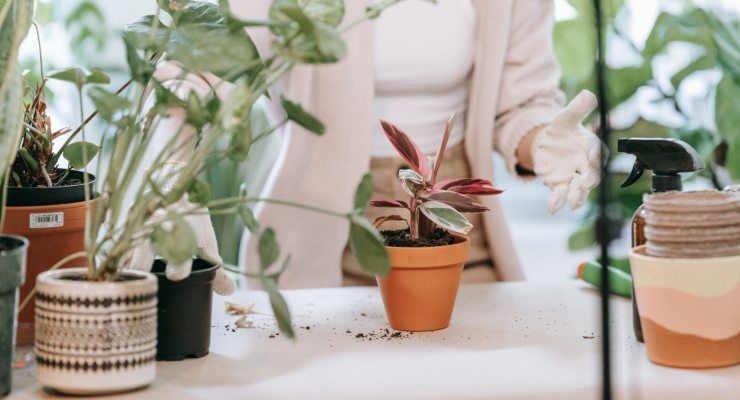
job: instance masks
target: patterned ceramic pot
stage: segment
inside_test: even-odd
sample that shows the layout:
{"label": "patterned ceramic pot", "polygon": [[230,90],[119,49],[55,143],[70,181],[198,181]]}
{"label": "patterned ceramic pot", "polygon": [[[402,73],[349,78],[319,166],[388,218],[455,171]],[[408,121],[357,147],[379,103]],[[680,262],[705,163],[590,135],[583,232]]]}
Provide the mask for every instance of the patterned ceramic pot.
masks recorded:
{"label": "patterned ceramic pot", "polygon": [[635,288],[647,353],[651,361],[668,366],[690,368],[709,368],[740,364],[740,256],[708,258],[659,258],[646,255],[646,246],[640,246],[631,250],[630,257]]}
{"label": "patterned ceramic pot", "polygon": [[37,357],[37,378],[43,385],[60,392],[71,394],[99,394],[126,391],[142,387],[151,383],[155,377],[156,369],[155,361],[157,337],[157,278],[149,273],[126,270],[116,282],[90,282],[84,280],[85,268],[76,268],[45,272],[37,278],[35,346]]}

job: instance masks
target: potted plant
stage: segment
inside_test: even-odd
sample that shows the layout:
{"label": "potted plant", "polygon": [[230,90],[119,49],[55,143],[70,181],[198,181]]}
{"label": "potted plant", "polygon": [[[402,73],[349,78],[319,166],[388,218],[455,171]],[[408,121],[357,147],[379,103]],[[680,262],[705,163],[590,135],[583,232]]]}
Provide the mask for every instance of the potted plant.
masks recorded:
{"label": "potted plant", "polygon": [[735,190],[719,191],[673,192],[658,193],[644,196],[647,244],[630,250],[630,259],[647,354],[652,362],[668,366],[688,368],[709,368],[740,364],[740,248],[740,191]]}
{"label": "potted plant", "polygon": [[[28,95],[24,104],[22,134],[19,147],[9,175],[6,203],[6,219],[2,230],[7,233],[25,236],[29,239],[27,278],[26,284],[21,288],[21,297],[25,305],[30,297],[37,275],[67,255],[84,250],[85,195],[82,159],[82,146],[86,147],[88,161],[95,156],[99,147],[89,142],[73,141],[80,129],[73,132],[59,145],[59,140],[69,129],[53,130],[51,120],[46,112],[47,106],[44,96],[46,77],[33,88],[26,88]],[[34,307],[22,307],[19,317],[18,332],[18,344],[23,345],[33,344],[34,330]],[[91,174],[87,179],[87,190],[91,192],[95,179]],[[59,162],[62,158],[66,159],[69,166],[61,169]],[[69,260],[77,265],[84,265],[84,261]],[[41,72],[43,77],[43,61],[41,61]],[[97,82],[105,83],[104,79]]]}
{"label": "potted plant", "polygon": [[379,226],[388,221],[404,221],[409,228],[402,230],[381,231],[391,262],[391,272],[386,276],[377,278],[389,322],[394,329],[410,331],[426,331],[442,329],[449,325],[463,267],[468,257],[469,243],[465,236],[473,226],[462,213],[484,213],[487,208],[470,197],[476,195],[495,195],[501,193],[488,179],[458,178],[437,181],[437,176],[452,129],[453,115],[447,123],[440,147],[433,161],[427,159],[415,143],[400,129],[391,123],[381,120],[383,131],[400,156],[408,163],[409,168],[400,170],[398,174],[402,186],[411,198],[407,200],[375,200],[370,202],[370,206],[399,208],[405,210],[406,216],[394,214],[378,218],[373,225]]}
{"label": "potted plant", "polygon": [[[172,337],[156,337],[156,277],[147,272],[128,270],[133,251],[143,243],[170,265],[188,271],[176,278],[185,279],[197,258],[219,267],[225,267],[200,244],[190,219],[211,214],[237,214],[259,238],[260,273],[244,274],[260,280],[269,295],[279,328],[291,338],[293,334],[288,307],[277,289],[277,280],[288,262],[274,267],[280,252],[272,229],[258,226],[249,205],[264,201],[323,213],[348,220],[360,265],[381,275],[389,269],[387,256],[376,230],[360,215],[367,201],[359,201],[352,212],[337,212],[290,201],[259,198],[243,191],[232,197],[212,200],[210,186],[199,176],[224,156],[240,161],[247,157],[251,145],[289,120],[319,134],[324,126],[296,103],[281,97],[287,120],[253,136],[250,130],[250,111],[255,101],[297,63],[331,63],[343,57],[345,49],[338,29],[344,10],[342,1],[321,2],[322,7],[308,7],[312,2],[274,2],[269,20],[243,21],[231,15],[225,0],[218,5],[204,2],[158,1],[157,15],[144,16],[126,27],[123,34],[132,81],[131,92],[124,96],[96,87],[87,92],[101,117],[113,131],[105,158],[108,170],[100,176],[95,206],[86,208],[84,252],[69,255],[38,277],[37,292],[36,344],[39,381],[50,388],[69,393],[101,393],[127,390],[147,385],[154,379],[156,344],[177,340]],[[155,79],[153,71],[160,60],[176,61],[185,73],[210,73],[234,84],[232,90],[222,99],[212,89],[202,97],[193,93],[178,96],[177,89]],[[177,317],[159,320],[160,325],[176,324],[166,331],[180,336],[194,319],[208,332],[210,327],[210,307],[196,310],[180,307],[166,310]],[[145,168],[144,160],[161,118],[181,110],[187,117]],[[274,55],[263,59],[258,54],[244,26],[272,27],[276,36],[273,45]],[[81,109],[83,89],[95,75],[80,69],[69,69],[49,76],[76,84]],[[188,163],[172,167],[171,157],[185,146],[192,146]],[[60,265],[80,256],[87,260],[87,268],[54,270]],[[190,294],[186,279],[173,283],[183,305]],[[357,22],[376,17],[380,11],[395,1],[371,6]],[[359,199],[373,189],[368,176],[358,186]],[[148,93],[153,93],[153,108],[145,107]],[[224,151],[213,150],[224,140],[230,144]],[[82,147],[83,166],[91,155]],[[166,24],[156,16],[163,12],[169,14]],[[128,193],[135,197],[130,204],[125,200]],[[80,135],[85,140],[84,123]]]}
{"label": "potted plant", "polygon": [[18,289],[23,284],[25,277],[26,252],[28,245],[27,239],[13,235],[0,235],[0,319],[0,366],[0,396],[6,396],[11,390],[11,376],[15,343],[15,335],[17,319]]}

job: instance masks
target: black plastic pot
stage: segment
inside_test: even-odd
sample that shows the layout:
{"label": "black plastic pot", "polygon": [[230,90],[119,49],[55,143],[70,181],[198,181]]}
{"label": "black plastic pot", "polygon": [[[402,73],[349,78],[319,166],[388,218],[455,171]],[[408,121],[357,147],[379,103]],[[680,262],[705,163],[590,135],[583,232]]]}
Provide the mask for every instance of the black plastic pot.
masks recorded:
{"label": "black plastic pot", "polygon": [[217,267],[201,259],[194,259],[192,265],[192,271],[189,277],[180,281],[170,281],[165,275],[166,264],[164,260],[155,261],[151,272],[157,276],[159,283],[158,297],[157,360],[178,361],[187,358],[199,358],[208,354],[210,345],[212,302],[212,289]]}
{"label": "black plastic pot", "polygon": [[11,389],[11,379],[13,358],[15,343],[15,337],[19,287],[23,284],[25,275],[26,250],[28,246],[28,240],[22,237],[13,235],[0,235],[0,398],[8,394]]}
{"label": "black plastic pot", "polygon": [[[80,184],[50,187],[17,187],[9,186],[7,193],[7,206],[11,207],[22,206],[36,206],[66,204],[84,201],[84,184]],[[68,175],[69,179],[74,179],[83,180],[83,171],[71,170]],[[94,175],[88,173],[89,184],[88,185],[92,196],[95,179]],[[61,169],[58,171],[63,174],[66,170]]]}

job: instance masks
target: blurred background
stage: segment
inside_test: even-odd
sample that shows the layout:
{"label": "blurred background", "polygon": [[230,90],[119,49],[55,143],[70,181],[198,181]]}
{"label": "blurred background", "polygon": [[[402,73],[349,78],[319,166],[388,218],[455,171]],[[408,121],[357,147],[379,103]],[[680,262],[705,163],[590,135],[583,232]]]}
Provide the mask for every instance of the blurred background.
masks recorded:
{"label": "blurred background", "polygon": [[[613,197],[610,213],[623,234],[613,244],[613,252],[618,256],[626,254],[630,239],[625,223],[640,204],[642,194],[649,191],[650,179],[645,178],[627,189],[618,189],[633,164],[632,156],[616,154],[616,138],[653,136],[680,138],[695,147],[705,159],[706,170],[686,177],[685,188],[720,188],[740,181],[740,4],[737,0],[603,0],[603,6],[607,14],[605,31],[607,40],[607,84],[613,139],[611,144]],[[120,31],[125,24],[155,9],[153,0],[130,0],[123,2],[82,0],[38,0],[35,19],[39,29],[45,72],[72,66],[102,69],[114,77],[110,89],[116,89],[128,79]],[[556,280],[572,278],[579,263],[593,258],[596,254],[594,232],[596,209],[593,201],[577,212],[564,210],[552,217],[546,210],[548,190],[538,182],[523,184],[506,175],[502,161],[495,155],[498,173],[496,185],[508,189],[502,199],[528,280]],[[563,71],[561,86],[569,99],[584,88],[594,89],[595,34],[592,0],[556,0],[554,46]],[[216,196],[235,194],[241,182],[248,178],[254,193],[262,186],[282,138],[277,134],[259,144],[261,148],[251,152],[251,158],[241,165],[225,161],[209,175]],[[55,128],[79,125],[76,95],[72,86],[51,81],[47,95]],[[227,263],[236,263],[241,226],[227,219],[214,219],[223,258]],[[23,44],[21,67],[29,84],[34,85],[40,74],[38,38],[32,32]],[[255,124],[269,124],[267,115],[255,119]],[[92,125],[89,134],[103,134]],[[92,111],[92,105],[85,104],[86,112]]]}

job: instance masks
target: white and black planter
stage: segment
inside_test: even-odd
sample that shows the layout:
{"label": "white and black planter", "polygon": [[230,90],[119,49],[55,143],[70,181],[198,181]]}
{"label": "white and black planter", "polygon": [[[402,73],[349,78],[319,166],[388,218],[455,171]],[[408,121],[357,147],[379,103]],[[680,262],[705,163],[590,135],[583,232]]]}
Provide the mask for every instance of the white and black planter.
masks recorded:
{"label": "white and black planter", "polygon": [[158,327],[157,360],[172,361],[178,361],[187,358],[199,358],[208,354],[210,345],[211,322],[213,290],[213,284],[218,267],[200,259],[194,259],[192,265],[192,271],[189,277],[180,281],[170,281],[165,275],[166,263],[162,260],[156,260],[151,271],[157,276],[159,281],[158,304]]}
{"label": "white and black planter", "polygon": [[156,374],[157,278],[152,274],[138,271],[124,270],[115,282],[93,282],[85,280],[85,267],[44,272],[37,279],[35,344],[37,357],[37,380],[47,387],[66,394],[102,394],[126,391],[146,386],[154,380]]}

